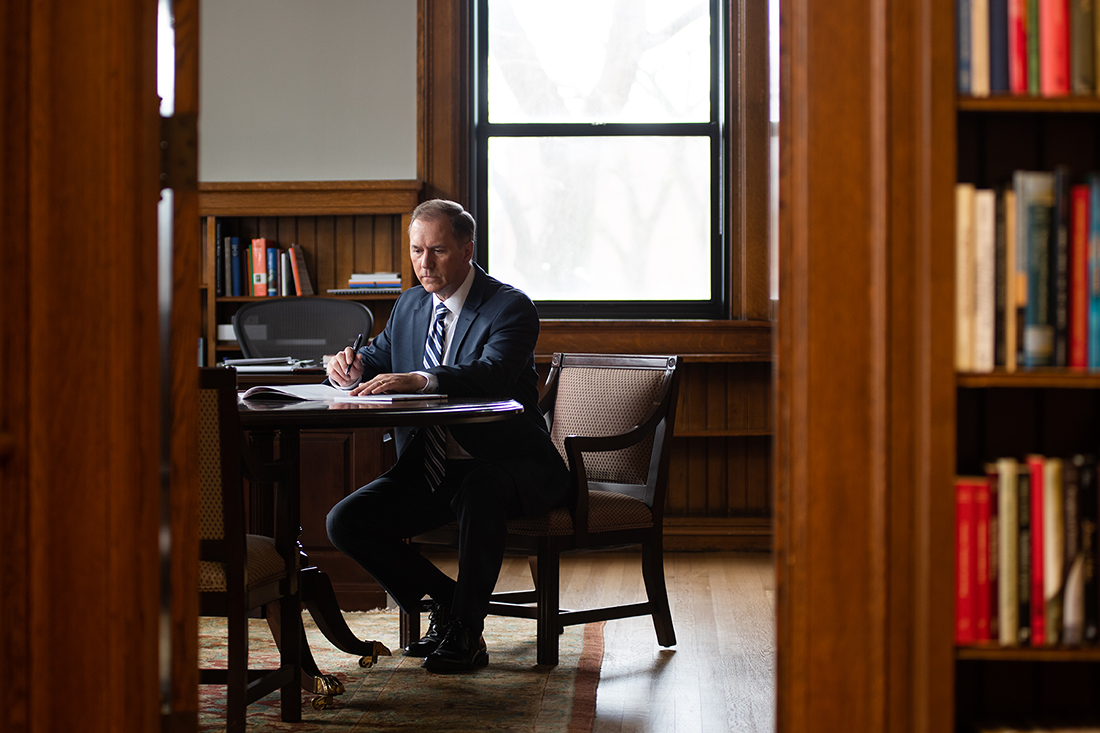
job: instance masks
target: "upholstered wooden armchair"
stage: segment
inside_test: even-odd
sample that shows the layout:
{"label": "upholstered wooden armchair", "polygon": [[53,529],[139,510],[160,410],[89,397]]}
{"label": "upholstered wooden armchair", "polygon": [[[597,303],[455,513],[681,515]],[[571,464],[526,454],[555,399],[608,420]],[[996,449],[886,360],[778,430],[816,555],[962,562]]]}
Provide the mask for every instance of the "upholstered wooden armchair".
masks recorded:
{"label": "upholstered wooden armchair", "polygon": [[[226,684],[227,731],[244,733],[246,706],[278,689],[281,693],[281,718],[286,722],[301,721],[301,603],[296,537],[270,537],[246,533],[245,495],[242,482],[241,436],[237,407],[236,374],[234,369],[200,369],[200,563],[199,571],[200,615],[227,617],[228,661],[227,669],[201,669],[201,684]],[[281,630],[279,667],[272,669],[248,669],[248,611],[262,607],[279,615],[277,623]],[[276,500],[285,508],[285,497]]]}
{"label": "upholstered wooden armchair", "polygon": [[[493,594],[489,614],[537,619],[537,663],[558,664],[558,636],[566,625],[647,615],[652,617],[659,645],[667,647],[676,643],[664,578],[662,532],[670,447],[677,399],[680,357],[643,355],[555,354],[540,403],[554,442],[570,469],[574,493],[571,505],[542,516],[509,521],[507,550],[529,555],[535,587],[532,591]],[[558,607],[560,554],[636,545],[642,548],[642,571],[647,597],[645,602],[581,610],[566,610]],[[457,524],[412,538],[415,544],[457,546]],[[418,619],[404,618],[402,644],[419,637]]]}

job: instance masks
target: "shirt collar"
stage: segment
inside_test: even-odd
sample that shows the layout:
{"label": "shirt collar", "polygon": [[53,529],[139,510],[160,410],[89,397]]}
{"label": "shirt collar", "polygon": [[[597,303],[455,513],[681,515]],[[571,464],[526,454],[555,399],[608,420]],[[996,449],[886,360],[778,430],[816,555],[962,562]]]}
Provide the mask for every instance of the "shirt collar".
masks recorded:
{"label": "shirt collar", "polygon": [[[469,271],[461,286],[448,298],[443,302],[446,308],[455,316],[460,314],[472,285],[475,275],[475,268],[471,261]],[[438,298],[432,297],[432,309],[439,302]]]}

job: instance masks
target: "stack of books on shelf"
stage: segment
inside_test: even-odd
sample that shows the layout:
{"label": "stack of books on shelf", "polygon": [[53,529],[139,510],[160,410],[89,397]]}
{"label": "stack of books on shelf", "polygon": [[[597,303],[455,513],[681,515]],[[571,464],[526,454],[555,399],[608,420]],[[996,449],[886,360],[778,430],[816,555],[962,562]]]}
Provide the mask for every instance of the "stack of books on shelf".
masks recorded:
{"label": "stack of books on shelf", "polygon": [[1100,368],[1100,174],[1092,174],[1075,181],[1066,167],[1052,171],[1016,171],[1010,182],[997,188],[978,188],[969,182],[956,184],[956,370],[962,372],[989,372],[999,368],[1009,372],[1028,367]]}
{"label": "stack of books on shelf", "polygon": [[1098,503],[1097,464],[1094,456],[1076,455],[1064,458],[1030,455],[1023,459],[1004,457],[986,466],[986,475],[956,477],[956,594],[955,639],[957,645],[998,645],[1004,647],[1038,647],[1096,645],[1100,639],[1100,593],[1096,565]]}
{"label": "stack of books on shelf", "polygon": [[313,289],[301,247],[292,243],[289,248],[281,248],[267,238],[253,238],[250,245],[243,242],[240,237],[218,235],[215,246],[215,287],[217,296],[256,296],[261,297],[303,295],[314,295]]}
{"label": "stack of books on shelf", "polygon": [[326,291],[331,294],[350,294],[354,295],[375,294],[399,294],[401,290],[401,283],[400,274],[395,272],[374,272],[372,273],[353,273],[350,277],[346,288],[333,288]]}
{"label": "stack of books on shelf", "polygon": [[1070,95],[1097,95],[1097,32],[1096,17],[1092,0],[957,0],[958,90],[959,94],[980,97],[999,94],[1052,97]]}

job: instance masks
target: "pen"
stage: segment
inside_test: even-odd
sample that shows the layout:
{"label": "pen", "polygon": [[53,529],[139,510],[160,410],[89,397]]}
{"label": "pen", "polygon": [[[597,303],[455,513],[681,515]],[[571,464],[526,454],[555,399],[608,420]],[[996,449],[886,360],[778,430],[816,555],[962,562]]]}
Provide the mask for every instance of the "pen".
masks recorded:
{"label": "pen", "polygon": [[356,338],[352,347],[353,354],[352,358],[352,362],[349,363],[345,371],[345,376],[348,376],[350,373],[351,363],[353,363],[357,353],[358,349],[362,346],[363,338],[363,334],[359,333]]}

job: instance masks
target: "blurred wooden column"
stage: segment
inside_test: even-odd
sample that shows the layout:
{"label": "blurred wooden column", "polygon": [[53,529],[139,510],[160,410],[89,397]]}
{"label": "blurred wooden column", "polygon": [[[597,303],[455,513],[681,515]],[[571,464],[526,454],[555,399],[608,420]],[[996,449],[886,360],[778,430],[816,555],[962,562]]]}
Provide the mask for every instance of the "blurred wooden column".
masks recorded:
{"label": "blurred wooden column", "polygon": [[793,0],[782,3],[781,235],[776,435],[777,655],[778,731],[938,732],[952,729],[952,576],[953,373],[952,196],[954,177],[952,0]]}

